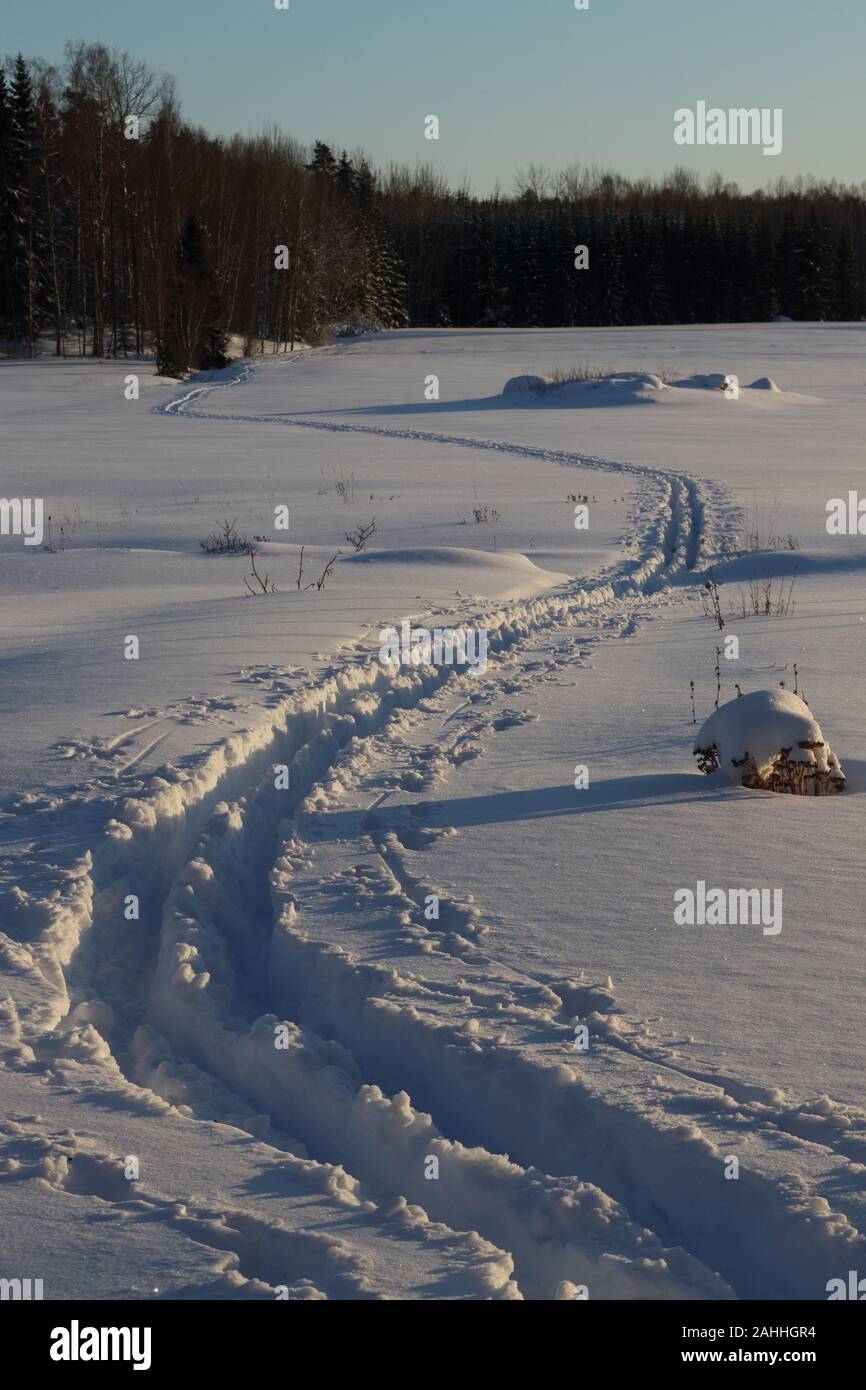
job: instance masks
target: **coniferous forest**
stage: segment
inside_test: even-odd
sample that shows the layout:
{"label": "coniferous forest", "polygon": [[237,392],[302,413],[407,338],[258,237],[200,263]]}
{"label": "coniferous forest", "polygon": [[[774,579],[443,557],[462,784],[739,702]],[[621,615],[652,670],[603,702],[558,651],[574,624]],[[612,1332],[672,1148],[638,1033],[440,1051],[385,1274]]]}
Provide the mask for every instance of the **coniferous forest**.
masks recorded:
{"label": "coniferous forest", "polygon": [[[716,177],[703,184],[682,169],[659,181],[629,180],[591,166],[591,151],[575,148],[576,164],[555,175],[535,166],[517,175],[513,192],[483,196],[450,187],[430,166],[373,168],[365,155],[318,142],[309,150],[279,131],[219,140],[182,120],[172,81],[126,55],[82,43],[69,46],[61,69],[18,55],[0,73],[0,337],[6,352],[30,356],[49,339],[58,354],[127,355],[154,350],[161,371],[221,365],[229,333],[242,335],[246,346],[324,341],[331,333],[410,325],[469,327],[529,327],[765,321],[780,313],[801,320],[858,320],[866,314],[866,184],[854,188],[800,179],[748,194]],[[576,269],[579,246],[589,267]]]}

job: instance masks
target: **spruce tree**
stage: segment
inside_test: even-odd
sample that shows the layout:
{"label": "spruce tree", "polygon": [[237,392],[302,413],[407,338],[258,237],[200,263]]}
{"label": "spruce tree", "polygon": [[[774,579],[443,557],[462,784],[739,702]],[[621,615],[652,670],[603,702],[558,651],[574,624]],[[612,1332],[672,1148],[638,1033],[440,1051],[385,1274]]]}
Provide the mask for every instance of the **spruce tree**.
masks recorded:
{"label": "spruce tree", "polygon": [[366,250],[360,309],[365,326],[378,329],[405,327],[407,322],[405,303],[406,283],[395,252],[386,233],[371,225],[366,232]]}
{"label": "spruce tree", "polygon": [[314,144],[313,156],[311,161],[306,167],[310,172],[325,174],[332,177],[336,175],[337,169],[337,162],[329,146],[323,142],[317,140]]}
{"label": "spruce tree", "polygon": [[846,228],[839,233],[836,245],[834,285],[835,299],[833,317],[837,319],[858,321],[864,316],[864,281],[862,273],[858,275],[852,240]]}
{"label": "spruce tree", "polygon": [[226,355],[227,337],[222,321],[222,309],[218,283],[209,263],[207,232],[199,216],[193,212],[186,219],[178,243],[169,317],[157,341],[157,371],[161,374],[179,376],[189,369],[210,370],[225,366],[228,360]]}
{"label": "spruce tree", "polygon": [[12,325],[12,282],[11,271],[14,241],[14,207],[12,193],[11,108],[4,70],[0,64],[0,337],[14,337]]}
{"label": "spruce tree", "polygon": [[624,263],[628,253],[627,227],[624,217],[618,213],[604,219],[603,233],[604,245],[602,263],[603,267],[602,324],[612,326],[620,326],[624,321],[626,288],[625,284]]}
{"label": "spruce tree", "polygon": [[795,316],[803,320],[814,321],[825,321],[830,315],[834,292],[835,255],[828,228],[815,209],[811,209],[797,237],[796,254],[796,283]]}
{"label": "spruce tree", "polygon": [[61,167],[62,135],[59,114],[48,82],[44,80],[39,85],[35,102],[37,164],[33,206],[36,226],[36,249],[40,271],[40,312],[45,319],[53,324],[56,356],[64,355],[66,324],[62,270],[67,248],[63,212],[65,190]]}
{"label": "spruce tree", "polygon": [[354,167],[345,150],[343,150],[335,170],[334,177],[337,186],[344,195],[349,198],[354,197],[356,176]]}
{"label": "spruce tree", "polygon": [[10,247],[10,324],[12,337],[26,345],[27,355],[32,357],[34,345],[38,332],[39,268],[37,252],[37,231],[34,207],[37,159],[35,114],[32,86],[28,66],[20,53],[15,61],[10,91],[10,111],[11,117],[9,179],[12,217],[12,243]]}

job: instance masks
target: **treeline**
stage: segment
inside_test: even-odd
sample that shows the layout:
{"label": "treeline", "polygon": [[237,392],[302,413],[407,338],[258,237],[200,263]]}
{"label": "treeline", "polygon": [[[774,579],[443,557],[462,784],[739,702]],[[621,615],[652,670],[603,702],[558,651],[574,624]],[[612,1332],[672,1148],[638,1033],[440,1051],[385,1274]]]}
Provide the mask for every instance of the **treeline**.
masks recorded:
{"label": "treeline", "polygon": [[181,120],[172,81],[131,58],[96,45],[68,45],[62,70],[18,56],[0,74],[0,336],[9,351],[30,354],[47,334],[57,350],[115,356],[155,350],[162,371],[221,364],[229,332],[243,335],[246,346],[324,341],[332,332],[406,325],[514,327],[765,321],[779,313],[800,319],[861,319],[866,313],[866,199],[863,188],[783,180],[771,192],[746,194],[716,178],[703,185],[683,170],[656,184],[577,167],[555,177],[532,167],[509,196],[474,197],[468,189],[452,189],[429,168],[373,170],[363,154],[338,153],[319,141],[310,152],[280,133],[217,140]]}
{"label": "treeline", "polygon": [[394,169],[381,185],[379,210],[406,269],[408,313],[411,323],[462,326],[603,326],[707,322],[765,321],[779,314],[802,320],[859,320],[866,314],[866,191],[804,181],[780,182],[771,193],[746,194],[714,177],[703,186],[681,169],[662,182],[632,182],[600,171],[576,169],[552,179],[531,171],[520,179],[514,197],[477,200],[464,191],[452,196],[428,171],[409,176]]}
{"label": "treeline", "polygon": [[0,335],[12,349],[31,355],[40,336],[51,335],[58,353],[69,351],[115,356],[155,349],[162,370],[219,365],[228,331],[243,335],[248,347],[258,342],[320,341],[337,324],[397,325],[405,322],[405,286],[375,206],[373,175],[362,158],[337,160],[318,147],[311,161],[299,145],[276,132],[257,138],[213,139],[180,119],[172,82],[123,54],[111,53],[99,45],[69,45],[62,71],[17,56],[0,79]]}

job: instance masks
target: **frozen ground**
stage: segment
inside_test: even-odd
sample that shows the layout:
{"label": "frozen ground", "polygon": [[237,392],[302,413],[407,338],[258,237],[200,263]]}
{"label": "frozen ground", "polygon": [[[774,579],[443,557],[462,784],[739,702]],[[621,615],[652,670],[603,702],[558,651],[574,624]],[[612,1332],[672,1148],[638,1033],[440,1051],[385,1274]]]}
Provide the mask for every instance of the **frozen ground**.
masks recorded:
{"label": "frozen ground", "polygon": [[[862,946],[864,537],[827,535],[826,502],[859,486],[866,389],[862,325],[537,332],[405,331],[255,364],[177,387],[143,363],[0,363],[4,497],[44,496],[54,551],[1,538],[3,678],[0,813],[0,1277],[43,1277],[46,1297],[541,1298],[767,1298],[813,1298],[864,1259],[866,1146],[863,1082],[864,951]],[[843,797],[780,798],[703,778],[693,763],[692,679],[699,725],[714,707],[716,647],[734,634],[740,658],[721,661],[722,695],[798,682],[850,780]],[[380,627],[402,620],[486,627],[488,670],[386,668],[378,658]],[[697,886],[782,890],[784,927],[674,925],[674,892]],[[253,537],[276,594],[244,596],[245,557],[203,555],[197,543],[225,516]],[[506,380],[579,364],[609,372],[618,382],[502,397]],[[729,613],[752,579],[791,582],[796,607],[784,617]],[[696,597],[712,567],[727,624],[721,635]],[[352,557],[344,533],[377,518],[369,552]],[[306,585],[343,550],[323,590],[295,588],[301,544]],[[710,385],[732,372],[744,388],[736,401]],[[141,374],[141,399],[123,398],[128,373]],[[274,531],[274,508],[290,507],[289,533]],[[588,498],[589,530],[573,527],[581,498]],[[128,635],[139,637],[139,660],[123,659]],[[275,789],[274,767],[286,765],[290,787]]]}

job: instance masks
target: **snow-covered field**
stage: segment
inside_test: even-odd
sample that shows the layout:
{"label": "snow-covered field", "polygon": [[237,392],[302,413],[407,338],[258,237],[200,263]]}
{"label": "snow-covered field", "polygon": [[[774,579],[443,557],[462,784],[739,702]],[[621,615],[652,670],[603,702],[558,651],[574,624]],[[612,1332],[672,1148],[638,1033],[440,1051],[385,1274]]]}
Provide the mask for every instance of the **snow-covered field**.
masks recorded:
{"label": "snow-covered field", "polygon": [[[43,1278],[46,1298],[826,1298],[825,1284],[866,1262],[863,879],[866,731],[863,714],[866,535],[829,535],[826,505],[863,485],[866,325],[778,325],[573,331],[403,331],[241,364],[181,386],[132,361],[0,363],[3,498],[43,498],[52,549],[0,536],[0,744],[0,1278]],[[699,773],[691,748],[715,701],[718,646],[722,703],[751,690],[799,689],[848,777],[843,796],[783,797]],[[486,668],[382,662],[382,629],[402,623],[485,632]],[[780,909],[775,925],[680,925],[677,894],[764,888]],[[257,542],[256,566],[277,591],[250,596],[248,556],[204,554],[198,544],[224,517]],[[507,380],[589,363],[605,379],[501,395]],[[785,614],[753,615],[748,588],[767,581],[794,601]],[[719,584],[723,632],[699,601],[708,570]],[[345,534],[376,519],[368,549],[354,554]],[[738,399],[717,388],[726,373],[739,377]],[[125,399],[128,374],[140,375],[140,399]]]}

